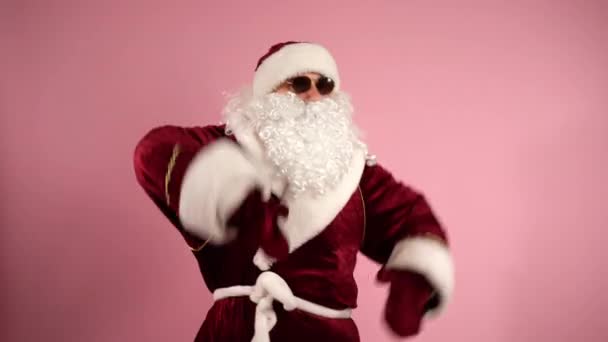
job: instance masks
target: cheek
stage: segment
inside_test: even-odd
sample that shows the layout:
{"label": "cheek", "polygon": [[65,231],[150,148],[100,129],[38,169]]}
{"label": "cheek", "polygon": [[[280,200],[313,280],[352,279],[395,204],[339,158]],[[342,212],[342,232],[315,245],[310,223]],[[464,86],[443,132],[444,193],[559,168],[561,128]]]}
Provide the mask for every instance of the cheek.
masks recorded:
{"label": "cheek", "polygon": [[280,94],[284,94],[288,92],[289,90],[289,86],[284,86],[286,85],[282,86],[278,88],[277,88],[275,92]]}
{"label": "cheek", "polygon": [[307,101],[311,98],[310,97],[307,93],[301,93],[296,95],[302,100],[306,102]]}

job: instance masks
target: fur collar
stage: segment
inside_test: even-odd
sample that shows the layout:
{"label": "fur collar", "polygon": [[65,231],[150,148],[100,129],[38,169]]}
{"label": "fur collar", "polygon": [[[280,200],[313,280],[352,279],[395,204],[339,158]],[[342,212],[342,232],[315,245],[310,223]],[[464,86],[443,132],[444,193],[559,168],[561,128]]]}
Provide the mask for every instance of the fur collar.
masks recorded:
{"label": "fur collar", "polygon": [[[277,223],[288,243],[290,253],[298,248],[322,232],[334,219],[344,207],[358,186],[365,166],[366,154],[363,149],[357,148],[351,162],[350,170],[343,178],[337,187],[322,196],[316,196],[306,193],[302,193],[295,199],[284,198],[284,203],[289,209],[289,216]],[[251,129],[244,129],[234,133],[235,139],[259,165],[268,168],[273,167],[265,156],[262,144]],[[273,182],[272,191],[277,197],[282,198],[286,185],[286,179],[275,179]]]}

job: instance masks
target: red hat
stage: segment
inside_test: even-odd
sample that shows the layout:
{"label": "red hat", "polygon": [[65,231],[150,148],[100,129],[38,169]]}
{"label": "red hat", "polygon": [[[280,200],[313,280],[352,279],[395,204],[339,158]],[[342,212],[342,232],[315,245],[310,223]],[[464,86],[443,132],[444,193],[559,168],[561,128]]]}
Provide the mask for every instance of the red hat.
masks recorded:
{"label": "red hat", "polygon": [[259,96],[264,95],[269,93],[286,80],[296,75],[308,72],[316,72],[333,79],[335,86],[335,90],[339,89],[340,82],[338,70],[335,60],[329,51],[321,45],[312,43],[304,42],[289,41],[273,45],[265,55],[260,58],[256,66],[253,84],[253,96]]}

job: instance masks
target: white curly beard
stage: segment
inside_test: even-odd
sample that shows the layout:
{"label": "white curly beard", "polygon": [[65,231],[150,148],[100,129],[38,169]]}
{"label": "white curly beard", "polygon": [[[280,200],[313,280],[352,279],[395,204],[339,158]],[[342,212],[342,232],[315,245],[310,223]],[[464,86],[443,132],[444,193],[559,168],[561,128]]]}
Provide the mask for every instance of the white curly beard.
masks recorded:
{"label": "white curly beard", "polygon": [[348,171],[356,147],[366,149],[365,145],[359,140],[358,131],[352,120],[353,107],[347,95],[343,93],[336,93],[317,101],[306,103],[292,93],[282,94],[273,93],[259,98],[252,98],[248,91],[243,91],[230,99],[224,110],[224,115],[227,120],[226,127],[229,134],[240,129],[253,129],[264,147],[267,157],[287,180],[289,194],[295,196],[304,191],[310,191],[322,195],[337,185]]}

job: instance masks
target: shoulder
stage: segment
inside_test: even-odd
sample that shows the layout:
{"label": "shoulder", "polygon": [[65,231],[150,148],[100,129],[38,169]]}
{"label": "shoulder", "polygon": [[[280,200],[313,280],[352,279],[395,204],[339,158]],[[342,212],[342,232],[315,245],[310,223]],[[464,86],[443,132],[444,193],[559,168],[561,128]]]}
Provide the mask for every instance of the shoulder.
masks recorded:
{"label": "shoulder", "polygon": [[365,188],[377,183],[393,179],[392,173],[383,165],[377,161],[375,156],[366,156],[366,162],[361,179],[360,185]]}
{"label": "shoulder", "polygon": [[163,165],[174,156],[178,154],[181,156],[188,155],[192,157],[202,148],[226,136],[225,130],[223,125],[194,126],[190,127],[173,125],[161,125],[153,128],[147,131],[139,140],[136,144],[134,151],[134,160],[136,167],[142,167],[146,165]]}
{"label": "shoulder", "polygon": [[399,178],[384,165],[374,159],[373,162],[368,162],[365,167],[359,185],[361,190],[366,198],[378,199],[393,196],[408,198],[419,195],[419,191],[412,185]]}

